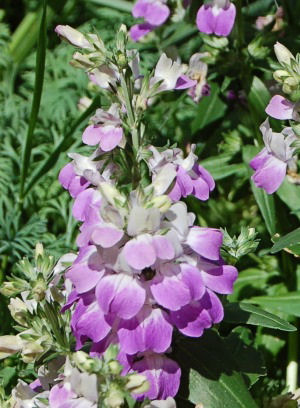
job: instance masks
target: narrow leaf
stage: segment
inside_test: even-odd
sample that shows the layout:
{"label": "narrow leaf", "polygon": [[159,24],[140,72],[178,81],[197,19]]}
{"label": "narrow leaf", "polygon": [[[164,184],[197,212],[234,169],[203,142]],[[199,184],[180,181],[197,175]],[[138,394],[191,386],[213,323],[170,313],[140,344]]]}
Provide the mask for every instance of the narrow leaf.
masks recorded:
{"label": "narrow leaf", "polygon": [[112,0],[114,1],[108,0],[88,0],[92,3],[99,5],[108,7],[127,12],[131,12],[133,5],[133,4],[128,1],[122,0]]}
{"label": "narrow leaf", "polygon": [[40,27],[38,44],[36,58],[35,81],[34,92],[31,111],[28,129],[24,145],[21,163],[20,190],[19,195],[20,201],[22,204],[25,182],[29,166],[33,141],[34,131],[36,124],[40,105],[43,86],[45,65],[46,49],[46,18],[47,2],[48,1],[44,0],[43,7],[43,12]]}
{"label": "narrow leaf", "polygon": [[296,329],[294,326],[282,319],[251,304],[243,303],[229,303],[224,306],[225,314],[224,321],[232,323],[240,323],[271,328],[280,330],[285,331],[295,331]]}
{"label": "narrow leaf", "polygon": [[293,231],[282,237],[275,243],[271,249],[271,253],[276,253],[280,251],[285,248],[289,248],[300,243],[300,228],[298,228]]}
{"label": "narrow leaf", "polygon": [[244,301],[245,302],[254,303],[259,305],[265,308],[270,309],[275,312],[279,312],[294,316],[300,317],[300,291],[292,292],[280,295],[273,296],[267,295],[269,296],[261,296],[253,297]]}

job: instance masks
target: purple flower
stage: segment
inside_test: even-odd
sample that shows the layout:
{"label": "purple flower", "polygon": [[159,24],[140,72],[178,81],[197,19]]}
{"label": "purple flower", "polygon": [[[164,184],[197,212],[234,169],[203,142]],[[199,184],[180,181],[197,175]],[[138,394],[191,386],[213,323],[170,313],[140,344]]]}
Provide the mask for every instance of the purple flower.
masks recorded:
{"label": "purple flower", "polygon": [[286,128],[280,133],[274,133],[270,127],[268,119],[261,125],[260,129],[263,135],[263,139],[266,147],[256,156],[251,160],[250,165],[255,172],[252,178],[256,186],[264,189],[269,194],[274,193],[281,185],[285,177],[288,168],[295,168],[294,149],[290,145],[297,139],[291,128]]}
{"label": "purple flower", "polygon": [[92,118],[93,124],[88,126],[83,133],[82,138],[83,142],[88,145],[94,146],[99,144],[100,149],[104,152],[112,151],[116,146],[120,145],[123,138],[123,130],[120,124],[119,110],[117,104],[112,104],[110,108],[107,112],[100,109],[96,110],[96,115]]}
{"label": "purple flower", "polygon": [[75,173],[74,168],[72,163],[69,163],[60,171],[59,176],[59,181],[64,188],[69,191],[71,196],[73,197],[77,197],[78,196],[80,192],[84,191],[90,184],[83,176],[80,176]]}
{"label": "purple flower", "polygon": [[130,35],[134,42],[139,40],[139,39],[155,29],[166,22],[170,14],[170,10],[166,4],[166,0],[138,0],[135,4],[133,8],[132,13],[135,18],[144,18],[145,22],[140,24],[134,25],[130,31]]}
{"label": "purple flower", "polygon": [[234,23],[236,14],[236,10],[235,5],[228,0],[212,0],[211,4],[205,4],[201,6],[198,12],[196,21],[199,31],[200,31],[206,34],[215,34],[219,36],[228,36],[233,28]]}
{"label": "purple flower", "polygon": [[[211,191],[214,189],[215,185],[213,178],[205,168],[196,163],[197,157],[194,153],[195,145],[192,145],[189,155],[185,158],[181,149],[168,149],[161,153],[159,153],[157,149],[152,146],[149,149],[153,154],[148,163],[152,173],[154,182],[156,177],[165,166],[168,166],[168,173],[171,174],[169,167],[171,166],[175,172],[173,177],[170,181],[170,184],[175,178],[175,183],[168,196],[174,201],[178,201],[182,197],[186,197],[189,195],[193,195],[201,200],[207,200]],[[166,186],[167,189],[170,186]]]}
{"label": "purple flower", "polygon": [[265,111],[270,116],[277,119],[284,120],[298,120],[300,119],[296,109],[296,104],[291,102],[287,99],[280,95],[277,95],[273,96],[268,105]]}

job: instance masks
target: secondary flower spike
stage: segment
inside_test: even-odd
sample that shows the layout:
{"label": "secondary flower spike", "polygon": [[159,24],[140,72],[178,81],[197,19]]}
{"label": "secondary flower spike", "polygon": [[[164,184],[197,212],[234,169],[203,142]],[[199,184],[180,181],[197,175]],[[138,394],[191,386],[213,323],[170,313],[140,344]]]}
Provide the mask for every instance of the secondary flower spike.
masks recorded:
{"label": "secondary flower spike", "polygon": [[291,128],[286,128],[280,133],[274,133],[270,127],[268,119],[261,125],[260,129],[262,133],[265,146],[261,152],[251,160],[250,165],[255,172],[252,178],[256,186],[264,189],[269,194],[274,193],[281,185],[285,177],[288,168],[295,169],[296,163],[294,157],[294,148],[290,146],[297,138]]}
{"label": "secondary flower spike", "polygon": [[199,10],[197,14],[196,22],[199,30],[200,31],[206,34],[215,34],[219,36],[228,36],[232,30],[234,23],[236,14],[236,10],[235,5],[228,0],[213,0],[211,3],[202,5]]}

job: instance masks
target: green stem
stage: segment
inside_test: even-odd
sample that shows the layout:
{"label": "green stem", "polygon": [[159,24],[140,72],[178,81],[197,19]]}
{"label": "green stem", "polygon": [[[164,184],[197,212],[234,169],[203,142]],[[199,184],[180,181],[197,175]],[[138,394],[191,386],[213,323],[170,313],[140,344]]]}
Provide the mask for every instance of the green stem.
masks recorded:
{"label": "green stem", "polygon": [[286,372],[286,385],[288,389],[288,391],[293,392],[297,389],[298,367],[298,345],[299,347],[298,341],[299,337],[298,336],[298,331],[293,332],[289,333],[288,338],[288,360]]}
{"label": "green stem", "polygon": [[237,12],[236,17],[236,22],[237,42],[237,46],[240,52],[244,44],[245,39],[244,38],[244,27],[242,9],[242,0],[236,0],[236,8]]}
{"label": "green stem", "polygon": [[22,208],[24,189],[25,181],[27,176],[30,160],[33,142],[33,137],[39,111],[41,99],[43,85],[44,79],[45,61],[46,55],[46,16],[47,4],[46,0],[44,0],[43,13],[40,26],[39,41],[36,58],[35,83],[34,92],[29,123],[28,130],[26,136],[22,157],[21,165],[20,186],[19,197],[20,205]]}
{"label": "green stem", "polygon": [[135,117],[132,105],[132,97],[129,93],[129,87],[128,87],[123,73],[122,72],[120,76],[121,80],[121,86],[125,101],[126,110],[128,115],[130,129],[132,137],[132,142],[135,155],[137,154],[139,147],[139,137],[138,132],[135,121]]}

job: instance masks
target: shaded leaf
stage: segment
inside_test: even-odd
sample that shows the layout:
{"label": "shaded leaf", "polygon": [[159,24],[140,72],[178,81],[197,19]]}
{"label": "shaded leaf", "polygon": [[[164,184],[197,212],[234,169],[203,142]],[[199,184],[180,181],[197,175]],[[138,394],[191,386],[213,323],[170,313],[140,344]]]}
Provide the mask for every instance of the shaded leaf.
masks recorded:
{"label": "shaded leaf", "polygon": [[300,291],[292,292],[280,295],[272,296],[261,296],[253,297],[249,299],[245,300],[245,301],[257,304],[269,309],[280,312],[299,317],[300,315]]}
{"label": "shaded leaf", "polygon": [[202,99],[199,103],[196,112],[196,116],[191,125],[192,131],[194,133],[197,131],[202,129],[209,124],[223,117],[225,113],[227,105],[220,99],[219,94],[219,88],[216,84],[212,84],[211,90],[211,94]]}
{"label": "shaded leaf", "polygon": [[211,330],[205,333],[200,339],[183,339],[175,348],[175,356],[182,369],[182,378],[181,387],[178,396],[180,399],[184,399],[196,404],[202,403],[204,406],[216,408],[257,408],[256,404],[251,396],[243,379],[242,374],[225,341],[215,331]]}
{"label": "shaded leaf", "polygon": [[[225,316],[224,321],[232,323],[241,323],[259,326],[286,331],[295,331],[296,329],[294,326],[282,319],[251,304],[243,303],[229,303],[224,306]],[[252,298],[253,300],[257,298]]]}

